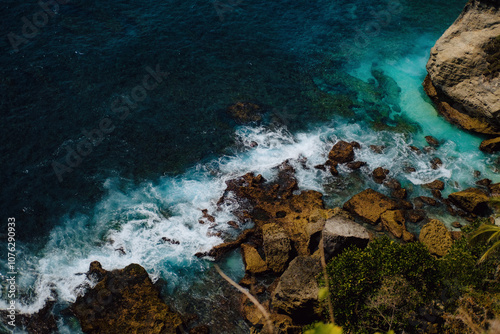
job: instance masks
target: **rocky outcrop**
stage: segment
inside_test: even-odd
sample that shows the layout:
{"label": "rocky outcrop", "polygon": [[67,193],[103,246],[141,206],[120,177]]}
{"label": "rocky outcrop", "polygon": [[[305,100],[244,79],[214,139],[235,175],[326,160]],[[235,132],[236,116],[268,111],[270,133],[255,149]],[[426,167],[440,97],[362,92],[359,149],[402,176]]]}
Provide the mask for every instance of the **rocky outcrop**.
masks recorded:
{"label": "rocky outcrop", "polygon": [[397,203],[386,196],[371,189],[367,189],[357,194],[344,204],[344,209],[358,216],[367,222],[373,225],[377,224],[380,220],[381,215],[388,210],[393,210],[398,208]]}
{"label": "rocky outcrop", "polygon": [[432,48],[430,58],[427,64],[428,75],[424,82],[424,89],[437,106],[440,113],[449,121],[460,126],[469,131],[492,135],[500,135],[500,129],[500,76],[492,69],[497,67],[499,63],[497,46],[494,42],[500,34],[500,2],[491,0],[470,0],[459,17],[454,23],[441,37]]}
{"label": "rocky outcrop", "polygon": [[367,229],[352,220],[340,215],[326,220],[322,235],[326,261],[327,261],[349,246],[354,245],[360,248],[366,247],[371,237]]}
{"label": "rocky outcrop", "polygon": [[319,288],[316,281],[316,276],[321,269],[319,258],[313,257],[298,256],[292,261],[287,269],[280,278],[277,286],[272,295],[272,304],[274,308],[279,310],[284,313],[290,315],[297,323],[308,323],[319,316],[318,301]]}
{"label": "rocky outcrop", "polygon": [[496,137],[498,138],[488,139],[481,142],[480,147],[479,147],[481,151],[488,153],[493,153],[499,151],[500,151],[500,137]]}
{"label": "rocky outcrop", "polygon": [[488,206],[489,199],[487,194],[482,190],[475,188],[468,188],[468,189],[450,194],[448,198],[454,204],[465,211],[469,213],[480,215],[486,215],[489,209]]}
{"label": "rocky outcrop", "polygon": [[95,261],[91,264],[88,274],[89,278],[98,282],[93,288],[87,290],[83,296],[78,297],[75,303],[70,308],[80,322],[83,333],[142,333],[175,334],[180,332],[182,323],[180,315],[174,312],[160,299],[159,292],[152,282],[144,268],[137,264],[132,264],[120,270],[107,271],[102,268],[99,262]]}
{"label": "rocky outcrop", "polygon": [[437,219],[433,219],[428,223],[421,229],[419,237],[419,241],[423,243],[428,249],[430,253],[439,256],[443,256],[447,254],[452,245],[453,241],[451,234],[443,223]]}

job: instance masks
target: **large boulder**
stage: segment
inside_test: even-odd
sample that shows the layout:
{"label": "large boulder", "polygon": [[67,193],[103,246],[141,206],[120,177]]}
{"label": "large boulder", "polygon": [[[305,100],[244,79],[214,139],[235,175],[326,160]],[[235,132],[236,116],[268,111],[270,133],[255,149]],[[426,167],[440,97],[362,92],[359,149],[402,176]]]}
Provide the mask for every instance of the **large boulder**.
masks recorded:
{"label": "large boulder", "polygon": [[350,162],[354,160],[354,146],[350,143],[349,143],[342,140],[336,143],[329,152],[328,159],[337,163],[346,163]]}
{"label": "large boulder", "polygon": [[500,42],[496,42],[500,33],[500,2],[490,0],[470,0],[459,17],[439,39],[431,50],[430,58],[427,64],[428,75],[424,82],[424,88],[426,92],[437,106],[440,113],[449,121],[471,131],[497,136],[500,132],[500,78],[498,74],[499,62],[498,54]]}
{"label": "large boulder", "polygon": [[340,215],[326,220],[322,233],[325,255],[326,261],[327,261],[349,246],[354,245],[360,248],[366,247],[371,237],[367,229],[359,224],[350,219]]}
{"label": "large boulder", "polygon": [[272,304],[275,309],[292,317],[296,323],[309,323],[319,316],[318,301],[319,288],[316,281],[316,276],[321,270],[320,260],[316,257],[298,256],[290,264],[288,268],[282,275],[277,286],[272,295]]}
{"label": "large boulder", "polygon": [[367,189],[355,195],[344,204],[343,208],[348,211],[360,217],[367,222],[374,225],[378,223],[382,214],[388,210],[393,210],[398,208],[397,203],[386,196],[371,189]]}
{"label": "large boulder", "polygon": [[434,219],[424,225],[420,232],[419,241],[423,243],[428,249],[430,253],[440,257],[446,255],[452,246],[453,240],[450,232],[442,222],[436,219]]}
{"label": "large boulder", "polygon": [[476,214],[480,215],[484,215],[488,213],[488,205],[489,199],[487,194],[482,190],[475,188],[468,188],[468,189],[450,194],[448,198],[451,202],[467,212]]}
{"label": "large boulder", "polygon": [[80,322],[83,332],[88,333],[102,334],[127,333],[175,334],[180,333],[182,322],[180,315],[172,311],[160,298],[158,289],[154,286],[145,269],[137,264],[132,264],[120,270],[107,271],[102,268],[99,262],[95,261],[91,265],[88,275],[91,279],[99,281],[94,287],[87,290],[83,296],[78,297],[76,301],[70,308]]}

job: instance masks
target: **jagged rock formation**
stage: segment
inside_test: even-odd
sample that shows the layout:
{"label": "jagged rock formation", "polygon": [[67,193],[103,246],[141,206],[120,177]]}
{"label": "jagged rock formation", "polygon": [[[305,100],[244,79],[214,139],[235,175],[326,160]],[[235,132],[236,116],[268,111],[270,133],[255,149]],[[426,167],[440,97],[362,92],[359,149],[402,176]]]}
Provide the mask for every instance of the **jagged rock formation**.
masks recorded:
{"label": "jagged rock formation", "polygon": [[105,271],[99,262],[95,261],[90,264],[90,269],[87,275],[98,282],[93,288],[88,290],[83,296],[78,297],[75,303],[70,308],[81,323],[82,331],[86,333],[142,333],[175,334],[180,332],[182,324],[181,316],[174,312],[160,299],[159,292],[152,282],[144,268],[137,264],[132,264],[121,270]]}
{"label": "jagged rock formation", "polygon": [[440,113],[449,121],[460,126],[469,131],[496,136],[500,135],[500,78],[498,69],[500,58],[500,45],[498,41],[500,34],[500,2],[493,0],[470,0],[459,17],[441,37],[432,48],[430,58],[427,64],[428,74],[424,82],[424,88],[426,92],[437,106]]}

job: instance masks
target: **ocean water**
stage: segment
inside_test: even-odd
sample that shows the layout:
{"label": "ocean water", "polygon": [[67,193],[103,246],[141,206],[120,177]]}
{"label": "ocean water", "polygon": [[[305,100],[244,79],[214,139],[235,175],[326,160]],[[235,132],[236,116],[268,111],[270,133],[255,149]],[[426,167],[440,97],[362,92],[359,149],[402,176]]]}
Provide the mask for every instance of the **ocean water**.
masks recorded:
{"label": "ocean water", "polygon": [[[2,170],[0,199],[2,236],[7,232],[7,217],[16,217],[17,258],[20,311],[35,312],[53,298],[61,311],[81,293],[90,261],[99,260],[108,271],[138,262],[156,280],[164,281],[164,296],[177,310],[200,313],[200,322],[218,326],[214,305],[226,291],[212,268],[212,262],[194,257],[239,232],[226,224],[233,219],[230,206],[219,209],[216,204],[225,189],[225,181],[248,172],[260,173],[269,180],[276,175],[275,167],[288,158],[297,171],[300,188],[321,191],[328,206],[336,207],[367,186],[387,194],[387,189],[371,181],[370,171],[382,165],[410,191],[410,197],[429,194],[418,186],[440,177],[447,185],[443,195],[475,185],[474,170],[498,183],[498,155],[483,155],[478,149],[481,138],[458,129],[441,119],[421,88],[430,48],[461,11],[467,1],[333,1],[280,0],[273,3],[255,0],[191,1],[112,1],[74,0],[50,6],[45,20],[38,2],[6,1],[0,13],[3,38],[0,42],[0,109]],[[340,167],[341,177],[336,178],[312,167],[325,161],[332,144],[338,139],[358,141],[363,147],[355,154],[368,164],[356,173]],[[263,107],[263,121],[246,125],[237,124],[224,110],[236,101],[250,101]],[[225,259],[223,267],[235,280],[243,277],[244,269],[238,252]],[[416,154],[408,146],[425,147],[425,135],[432,135],[443,143],[437,150]],[[62,333],[80,333],[77,323],[65,315],[58,324]],[[246,333],[247,327],[238,319],[230,327],[220,329],[219,333]],[[431,214],[449,224],[457,219],[435,208]],[[217,219],[215,224],[199,224],[204,208]],[[0,273],[7,273],[7,251],[1,246]],[[438,170],[430,168],[430,160],[436,156],[444,162]],[[385,145],[384,154],[371,152],[369,145]],[[405,173],[404,168],[415,167],[415,173]],[[0,308],[6,307],[6,297],[1,297]],[[90,136],[93,146],[81,144]]]}

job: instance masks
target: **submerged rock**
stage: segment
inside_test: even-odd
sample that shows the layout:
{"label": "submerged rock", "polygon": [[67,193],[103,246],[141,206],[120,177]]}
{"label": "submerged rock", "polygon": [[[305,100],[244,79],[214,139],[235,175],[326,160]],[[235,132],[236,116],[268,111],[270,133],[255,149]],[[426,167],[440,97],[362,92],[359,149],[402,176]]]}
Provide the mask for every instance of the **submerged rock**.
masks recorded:
{"label": "submerged rock", "polygon": [[228,114],[239,123],[243,124],[251,122],[259,121],[262,119],[261,112],[261,107],[253,103],[245,102],[237,102],[227,108]]}
{"label": "submerged rock", "polygon": [[423,187],[433,190],[444,190],[444,186],[445,186],[443,181],[439,180],[436,180],[429,183],[423,185]]}
{"label": "submerged rock", "polygon": [[159,292],[152,282],[144,268],[137,264],[132,264],[120,270],[105,271],[96,260],[91,265],[88,275],[99,282],[92,288],[87,290],[83,296],[78,297],[75,303],[70,308],[80,322],[84,333],[158,333],[165,334],[169,333],[176,334],[181,330],[182,321],[180,315],[174,312],[160,299]]}
{"label": "submerged rock", "polygon": [[453,242],[451,234],[443,223],[437,219],[433,219],[428,223],[421,229],[419,237],[419,241],[423,243],[429,250],[431,254],[438,256],[443,256],[447,254],[451,247]]}
{"label": "submerged rock", "polygon": [[375,182],[381,185],[386,178],[386,177],[389,173],[389,170],[385,169],[381,167],[379,167],[374,170],[373,169],[372,175]]}
{"label": "submerged rock", "polygon": [[499,118],[500,114],[500,76],[491,68],[498,67],[499,60],[489,56],[489,48],[493,40],[500,36],[500,7],[497,1],[485,0],[470,0],[459,17],[440,38],[432,49],[427,66],[428,75],[423,83],[426,92],[437,106],[440,113],[449,121],[462,127],[467,130],[485,134],[495,135],[499,134],[500,126]]}
{"label": "submerged rock", "polygon": [[431,136],[425,136],[425,139],[428,144],[433,147],[438,147],[440,144],[438,140],[435,137]]}
{"label": "submerged rock", "polygon": [[344,204],[344,209],[360,217],[365,221],[373,225],[377,224],[380,220],[380,217],[385,211],[397,209],[397,203],[386,196],[371,189],[367,189],[355,195]]}

